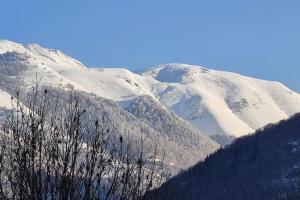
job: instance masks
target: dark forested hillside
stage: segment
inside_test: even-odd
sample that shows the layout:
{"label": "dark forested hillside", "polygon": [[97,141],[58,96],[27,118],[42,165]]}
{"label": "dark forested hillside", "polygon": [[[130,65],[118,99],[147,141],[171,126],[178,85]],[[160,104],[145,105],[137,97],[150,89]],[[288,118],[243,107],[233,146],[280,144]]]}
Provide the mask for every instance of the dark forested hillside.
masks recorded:
{"label": "dark forested hillside", "polygon": [[211,200],[220,199],[224,200],[247,199],[251,200],[258,199],[300,199],[300,113],[287,120],[282,121],[275,125],[270,125],[252,135],[237,139],[232,145],[220,150],[202,162],[174,177],[153,193],[159,193],[161,199],[179,199],[190,200],[194,199],[207,200]]}

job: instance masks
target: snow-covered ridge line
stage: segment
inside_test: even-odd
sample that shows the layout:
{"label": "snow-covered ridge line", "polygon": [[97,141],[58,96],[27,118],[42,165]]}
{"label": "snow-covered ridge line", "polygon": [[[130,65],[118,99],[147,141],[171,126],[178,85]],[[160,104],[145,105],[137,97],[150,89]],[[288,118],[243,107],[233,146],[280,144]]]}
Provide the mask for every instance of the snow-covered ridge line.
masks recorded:
{"label": "snow-covered ridge line", "polygon": [[[203,133],[210,136],[218,136],[227,135],[238,137],[253,132],[254,130],[262,127],[269,123],[273,123],[286,118],[300,111],[300,95],[278,82],[263,80],[240,75],[240,74],[209,69],[195,65],[179,64],[170,64],[160,65],[135,72],[120,68],[87,68],[78,61],[58,51],[46,49],[36,45],[23,45],[4,40],[0,41],[0,53],[11,52],[27,53],[29,57],[26,64],[28,66],[25,72],[21,76],[25,83],[27,83],[35,79],[36,74],[42,76],[45,84],[70,84],[78,89],[98,95],[118,102],[122,105],[128,105],[128,103],[140,96],[150,96],[158,102],[165,108],[187,121]],[[5,74],[1,68],[0,73]]]}
{"label": "snow-covered ridge line", "polygon": [[39,63],[41,64],[48,61],[48,62],[52,62],[63,65],[64,66],[70,66],[74,67],[85,68],[85,66],[79,61],[71,57],[66,55],[59,50],[56,50],[44,48],[37,44],[30,44],[24,45],[6,40],[0,40],[0,54],[2,54],[8,52],[14,52],[23,53],[37,60],[41,60],[43,62]]}

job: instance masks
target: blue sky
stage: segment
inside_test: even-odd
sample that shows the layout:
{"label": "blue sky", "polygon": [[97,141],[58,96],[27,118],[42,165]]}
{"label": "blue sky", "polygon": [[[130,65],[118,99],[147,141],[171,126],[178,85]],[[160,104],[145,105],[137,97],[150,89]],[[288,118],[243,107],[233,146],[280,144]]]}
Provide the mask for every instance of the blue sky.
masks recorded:
{"label": "blue sky", "polygon": [[270,80],[277,80],[283,82],[291,88],[300,92],[300,1],[295,0],[199,0],[63,0],[1,0],[0,5],[0,17],[1,21],[0,38],[12,40],[21,43],[38,43],[43,46],[61,50],[81,61],[88,66],[119,67],[126,67],[133,70],[158,64],[171,63],[184,63],[201,65],[210,68],[237,72],[242,74]]}

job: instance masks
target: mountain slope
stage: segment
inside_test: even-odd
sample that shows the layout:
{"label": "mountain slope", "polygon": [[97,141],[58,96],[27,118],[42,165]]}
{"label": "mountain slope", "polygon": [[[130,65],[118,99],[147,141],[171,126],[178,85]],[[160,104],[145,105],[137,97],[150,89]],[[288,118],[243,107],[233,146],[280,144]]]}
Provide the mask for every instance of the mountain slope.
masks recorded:
{"label": "mountain slope", "polygon": [[12,105],[11,104],[11,97],[7,92],[3,91],[0,88],[0,124],[1,122],[5,117],[5,109],[10,109]]}
{"label": "mountain slope", "polygon": [[[198,159],[202,160],[210,154],[218,149],[219,145],[214,141],[205,135],[201,136],[201,132],[196,134],[187,128],[181,135],[170,132],[173,130],[163,129],[156,130],[152,124],[145,122],[142,118],[138,118],[126,110],[119,106],[116,102],[88,93],[70,89],[62,88],[53,88],[47,87],[48,94],[54,99],[57,97],[57,91],[61,103],[68,101],[70,97],[69,92],[79,95],[87,114],[92,117],[96,117],[100,120],[104,119],[103,124],[109,128],[111,135],[117,136],[121,135],[125,138],[129,138],[129,140],[133,141],[132,146],[138,148],[137,146],[141,137],[143,138],[146,150],[150,151],[149,154],[156,141],[158,145],[158,158],[165,157],[164,161],[171,169],[173,173],[182,168],[186,168],[194,164]],[[11,96],[6,92],[4,93],[0,93],[0,97],[6,97],[0,101],[6,107],[2,110],[14,108],[15,107],[9,107],[9,103]],[[19,100],[27,107],[26,95],[23,99],[25,94],[21,90]],[[188,138],[192,139],[194,147],[187,146],[186,143],[181,143]],[[0,123],[5,114],[0,108]],[[162,127],[164,122],[162,121],[157,121],[156,125]],[[171,122],[177,119],[170,118],[171,124],[175,124],[177,121]]]}
{"label": "mountain slope", "polygon": [[300,199],[300,168],[300,116],[299,114],[285,121],[282,121],[275,125],[269,126],[257,132],[256,134],[238,139],[231,145],[224,149],[218,151],[203,162],[198,164],[173,178],[162,186],[160,189],[153,192],[161,195],[159,199],[166,199],[179,200],[188,199],[192,200],[201,199],[209,200],[218,199],[230,200],[241,199]]}
{"label": "mountain slope", "polygon": [[[286,118],[300,111],[300,95],[277,82],[260,80],[233,73],[207,69],[197,66],[181,64],[170,64],[157,66],[134,73],[126,69],[116,68],[88,68],[79,62],[59,51],[46,49],[36,45],[23,45],[4,40],[0,42],[0,75],[6,83],[18,81],[22,85],[27,85],[42,76],[42,83],[56,85],[71,85],[80,90],[98,95],[118,102],[122,105],[126,105],[139,96],[150,96],[170,111],[189,122],[201,132],[218,140],[222,143],[235,137],[240,137],[266,125]],[[22,66],[21,70],[10,71],[15,68],[16,64]],[[2,84],[1,88],[8,88],[7,84]],[[11,74],[7,77],[7,70]],[[14,77],[20,77],[14,81]]]}
{"label": "mountain slope", "polygon": [[[192,135],[194,133],[190,130],[187,130],[180,135],[176,135],[176,140],[173,136],[177,133],[172,133],[171,130],[156,130],[154,126],[133,115],[119,106],[118,104],[110,100],[83,92],[81,93],[87,112],[92,112],[99,116],[100,120],[104,116],[106,124],[110,128],[112,132],[123,135],[124,138],[128,136],[133,140],[138,141],[141,136],[145,139],[145,143],[149,146],[153,146],[156,140],[159,145],[159,149],[158,153],[161,154],[164,150],[166,155],[165,162],[173,169],[177,170],[181,168],[186,168],[194,164],[197,160],[201,160],[219,148],[219,145],[208,137],[207,138],[204,134],[202,138],[200,133]],[[193,148],[181,142],[188,138],[194,139]],[[157,121],[156,126],[163,126],[164,121]],[[169,119],[172,121],[176,119]],[[176,122],[170,122],[173,124]]]}
{"label": "mountain slope", "polygon": [[[8,102],[10,95],[15,93],[16,89],[25,90],[35,81],[39,81],[43,84],[53,86],[51,87],[60,86],[67,88],[75,88],[80,90],[88,107],[94,112],[101,114],[105,113],[110,126],[116,132],[125,136],[128,134],[134,139],[139,139],[139,136],[143,136],[148,144],[154,144],[155,139],[165,148],[166,154],[166,162],[175,170],[187,167],[204,158],[219,148],[217,143],[197,130],[174,114],[170,114],[168,110],[162,109],[160,104],[155,104],[151,105],[156,112],[157,116],[164,115],[171,125],[171,129],[158,129],[155,127],[164,127],[164,121],[158,118],[154,125],[140,116],[137,117],[121,107],[115,102],[111,100],[103,98],[107,96],[112,98],[113,92],[113,88],[114,78],[110,79],[111,75],[104,73],[97,69],[93,70],[89,70],[83,66],[72,66],[71,63],[78,63],[70,59],[66,56],[59,53],[60,57],[56,57],[56,53],[54,53],[55,57],[52,59],[53,50],[40,50],[45,53],[45,58],[40,58],[41,54],[35,55],[35,50],[18,44],[8,42],[7,46],[17,46],[16,50],[23,49],[18,51],[7,51],[0,55],[0,88],[4,91],[1,95],[0,105],[7,107]],[[100,76],[106,79],[106,84],[101,84]],[[178,127],[182,127],[180,131],[172,132],[177,129],[177,122],[181,122]],[[117,85],[115,89],[122,92],[123,88]],[[66,61],[71,61],[69,66],[65,67]],[[185,141],[192,141],[192,145],[189,144]],[[126,80],[122,80],[125,84],[129,84]],[[116,77],[119,72],[121,70],[116,70]],[[88,84],[88,83],[97,85],[94,87]],[[125,87],[124,95],[128,93]],[[2,49],[4,43],[2,41]],[[127,72],[125,69],[121,71]],[[59,60],[62,56],[62,61]]]}
{"label": "mountain slope", "polygon": [[[219,146],[215,142],[211,142],[211,140],[208,136],[204,135],[198,130],[189,125],[190,124],[183,120],[173,113],[170,112],[149,96],[140,96],[132,101],[130,105],[125,109],[131,113],[139,119],[146,123],[155,130],[159,133],[163,133],[167,134],[168,140],[176,142],[194,153],[188,157],[200,158],[204,158],[208,155],[207,152],[212,152],[216,150]],[[187,160],[184,157],[180,159]]]}
{"label": "mountain slope", "polygon": [[7,109],[11,108],[11,94],[10,96],[7,92],[3,91],[0,89],[0,107],[9,108]]}
{"label": "mountain slope", "polygon": [[141,73],[144,76],[151,77],[159,81],[168,83],[168,87],[159,94],[160,102],[168,108],[197,127],[203,132],[209,135],[228,134],[238,137],[244,135],[264,126],[269,123],[276,122],[300,111],[300,95],[290,90],[280,83],[256,79],[243,76],[233,73],[206,69],[196,66],[176,64],[169,64],[156,67],[147,70]]}

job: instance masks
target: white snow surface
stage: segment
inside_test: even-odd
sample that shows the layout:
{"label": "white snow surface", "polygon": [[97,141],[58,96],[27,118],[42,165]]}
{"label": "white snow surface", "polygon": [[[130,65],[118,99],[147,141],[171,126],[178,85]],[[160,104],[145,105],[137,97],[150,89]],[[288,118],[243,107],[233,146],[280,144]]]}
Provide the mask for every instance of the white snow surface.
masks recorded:
{"label": "white snow surface", "polygon": [[128,102],[141,95],[149,95],[159,102],[166,108],[189,122],[197,128],[203,133],[210,136],[217,135],[230,135],[235,137],[239,137],[250,133],[259,128],[286,118],[300,111],[300,95],[278,82],[262,80],[244,76],[234,73],[207,69],[199,66],[183,64],[171,64],[161,65],[135,72],[122,68],[88,68],[78,61],[64,54],[60,51],[47,49],[35,44],[27,45],[23,45],[5,40],[0,40],[0,54],[11,52],[15,52],[26,55],[28,57],[27,61],[28,69],[21,75],[26,84],[36,80],[36,76],[41,76],[44,83],[53,85],[62,84],[62,85],[71,84],[76,88],[87,92],[91,92],[97,95],[116,101],[120,102],[120,105],[128,105]]}
{"label": "white snow surface", "polygon": [[0,89],[0,107],[7,108],[5,109],[10,109],[12,106],[11,95],[4,91]]}

